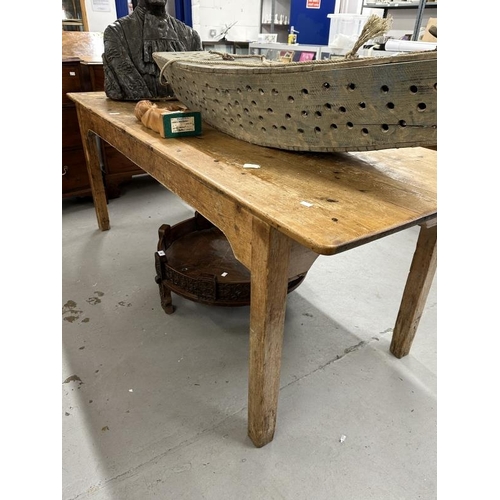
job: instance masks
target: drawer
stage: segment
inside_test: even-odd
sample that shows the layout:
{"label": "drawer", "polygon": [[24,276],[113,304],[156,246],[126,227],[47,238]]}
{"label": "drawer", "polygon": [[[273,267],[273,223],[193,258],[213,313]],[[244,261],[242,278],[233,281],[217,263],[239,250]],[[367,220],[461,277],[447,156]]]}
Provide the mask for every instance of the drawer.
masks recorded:
{"label": "drawer", "polygon": [[82,144],[78,119],[77,116],[77,112],[75,107],[62,107],[62,148],[82,147]]}
{"label": "drawer", "polygon": [[70,150],[62,150],[62,189],[63,195],[84,190],[90,190],[90,184],[83,149],[74,149]]}
{"label": "drawer", "polygon": [[84,91],[84,86],[82,78],[82,74],[81,65],[79,61],[74,62],[62,63],[62,100],[63,104],[72,103],[72,101],[65,95],[69,92],[77,92]]}
{"label": "drawer", "polygon": [[92,87],[92,91],[104,91],[104,72],[102,64],[91,64],[89,66],[90,78]]}

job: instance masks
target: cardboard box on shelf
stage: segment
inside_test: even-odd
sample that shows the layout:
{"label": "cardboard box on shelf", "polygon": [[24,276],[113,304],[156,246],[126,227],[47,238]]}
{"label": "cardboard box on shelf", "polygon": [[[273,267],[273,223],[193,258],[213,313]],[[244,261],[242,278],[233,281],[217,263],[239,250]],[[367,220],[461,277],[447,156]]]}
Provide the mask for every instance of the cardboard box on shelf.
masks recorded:
{"label": "cardboard box on shelf", "polygon": [[428,21],[424,34],[422,37],[421,41],[430,42],[437,42],[437,38],[430,33],[429,30],[431,26],[435,26],[437,30],[437,18],[430,18]]}

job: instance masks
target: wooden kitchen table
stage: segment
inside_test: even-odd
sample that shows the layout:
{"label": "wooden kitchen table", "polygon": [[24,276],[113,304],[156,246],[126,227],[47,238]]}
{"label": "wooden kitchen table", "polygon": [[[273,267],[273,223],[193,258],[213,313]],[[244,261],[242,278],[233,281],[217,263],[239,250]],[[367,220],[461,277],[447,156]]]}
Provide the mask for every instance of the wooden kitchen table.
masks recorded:
{"label": "wooden kitchen table", "polygon": [[[68,94],[76,104],[99,228],[104,231],[110,228],[105,192],[100,167],[96,135],[109,143],[222,230],[228,239],[236,257],[251,273],[250,338],[248,408],[248,433],[255,446],[260,447],[272,441],[275,430],[288,277],[307,271],[319,255],[334,255],[416,225],[421,227],[389,350],[399,359],[409,353],[436,268],[437,236],[437,152],[426,148],[407,148],[347,154],[290,152],[256,146],[233,138],[204,125],[202,136],[177,139],[164,139],[141,124],[134,116],[135,103],[108,100],[103,92]],[[243,168],[244,164],[257,164],[259,169]]]}

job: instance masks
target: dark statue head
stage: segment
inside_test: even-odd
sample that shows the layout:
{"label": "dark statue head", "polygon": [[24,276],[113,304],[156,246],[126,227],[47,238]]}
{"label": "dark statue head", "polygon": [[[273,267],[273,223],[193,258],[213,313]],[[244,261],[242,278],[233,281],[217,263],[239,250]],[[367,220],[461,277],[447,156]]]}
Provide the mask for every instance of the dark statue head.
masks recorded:
{"label": "dark statue head", "polygon": [[167,0],[138,0],[138,6],[144,8],[152,14],[157,15],[161,15],[165,13],[166,3],[167,5]]}
{"label": "dark statue head", "polygon": [[174,93],[169,85],[163,85],[159,80],[160,69],[152,57],[153,52],[186,51],[203,51],[201,40],[197,32],[166,12],[167,0],[138,0],[137,6],[132,13],[117,20],[106,28],[104,32],[104,47],[103,62],[105,90],[107,96],[112,99],[121,100],[127,100],[162,99],[171,97]]}

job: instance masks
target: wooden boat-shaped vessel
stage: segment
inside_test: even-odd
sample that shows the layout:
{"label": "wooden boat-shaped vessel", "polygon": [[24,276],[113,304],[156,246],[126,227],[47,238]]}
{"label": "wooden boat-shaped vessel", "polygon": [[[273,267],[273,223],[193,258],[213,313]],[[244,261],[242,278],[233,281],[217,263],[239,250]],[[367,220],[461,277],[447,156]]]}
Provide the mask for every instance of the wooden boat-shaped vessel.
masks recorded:
{"label": "wooden boat-shaped vessel", "polygon": [[210,52],[157,52],[152,55],[161,71],[160,77],[163,83],[171,85],[176,97],[190,109],[201,111],[202,119],[214,128],[239,139],[262,146],[297,151],[328,152],[361,151],[420,146],[435,146],[437,142],[437,50],[380,57],[284,63],[255,58],[237,58],[230,60]]}

